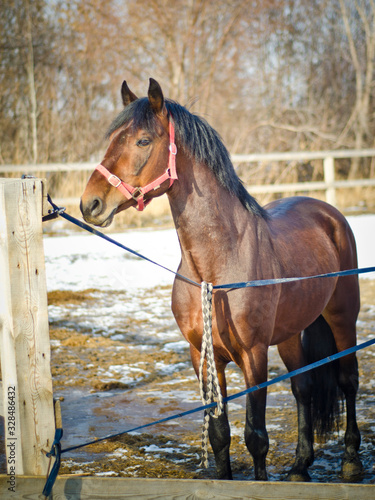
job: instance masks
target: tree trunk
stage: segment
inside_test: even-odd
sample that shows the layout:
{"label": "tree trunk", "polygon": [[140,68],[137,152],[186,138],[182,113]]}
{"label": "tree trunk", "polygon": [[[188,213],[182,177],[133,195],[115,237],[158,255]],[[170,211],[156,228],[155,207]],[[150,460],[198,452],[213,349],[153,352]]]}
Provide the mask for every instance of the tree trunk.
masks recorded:
{"label": "tree trunk", "polygon": [[34,53],[33,49],[32,24],[29,0],[26,1],[27,28],[26,32],[27,50],[27,57],[26,68],[29,88],[30,108],[30,117],[32,141],[32,161],[35,165],[38,160],[37,119],[37,105],[34,72]]}

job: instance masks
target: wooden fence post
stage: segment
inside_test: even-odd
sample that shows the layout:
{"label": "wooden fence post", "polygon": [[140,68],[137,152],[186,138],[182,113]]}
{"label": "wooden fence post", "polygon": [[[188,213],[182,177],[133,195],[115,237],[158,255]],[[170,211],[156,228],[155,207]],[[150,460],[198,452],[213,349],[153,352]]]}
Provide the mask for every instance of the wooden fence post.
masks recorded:
{"label": "wooden fence post", "polygon": [[8,475],[46,475],[49,460],[41,450],[49,450],[53,441],[55,428],[51,371],[50,366],[50,353],[45,266],[42,233],[42,208],[43,184],[41,180],[33,179],[0,179],[0,342],[3,389],[3,408]]}
{"label": "wooden fence post", "polygon": [[335,178],[334,165],[334,157],[327,157],[323,159],[324,180],[327,185],[326,190],[326,201],[332,205],[336,207],[336,193],[334,185]]}

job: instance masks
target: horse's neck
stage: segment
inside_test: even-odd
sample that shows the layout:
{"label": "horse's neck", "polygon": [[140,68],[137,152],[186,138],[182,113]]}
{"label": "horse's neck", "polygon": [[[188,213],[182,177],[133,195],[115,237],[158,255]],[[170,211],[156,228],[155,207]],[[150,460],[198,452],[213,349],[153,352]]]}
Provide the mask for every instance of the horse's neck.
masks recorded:
{"label": "horse's neck", "polygon": [[206,166],[192,163],[187,166],[186,162],[184,168],[179,170],[179,178],[169,195],[171,210],[180,242],[183,266],[187,267],[196,279],[203,279],[207,281],[214,281],[219,269],[227,268],[235,253],[238,257],[239,245],[243,245],[243,237],[246,232],[246,238],[248,245],[255,244],[258,222],[259,218],[251,215],[242,205],[239,199],[231,194],[223,187],[218,182],[214,175]]}

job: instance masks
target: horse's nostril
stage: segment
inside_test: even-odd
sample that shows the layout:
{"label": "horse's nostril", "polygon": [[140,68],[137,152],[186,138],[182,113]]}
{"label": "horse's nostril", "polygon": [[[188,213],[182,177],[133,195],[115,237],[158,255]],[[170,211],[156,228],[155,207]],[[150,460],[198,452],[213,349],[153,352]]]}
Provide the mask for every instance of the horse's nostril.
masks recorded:
{"label": "horse's nostril", "polygon": [[102,211],[103,204],[101,200],[99,198],[95,198],[92,202],[90,209],[91,209],[91,214],[92,216],[96,216],[100,214]]}

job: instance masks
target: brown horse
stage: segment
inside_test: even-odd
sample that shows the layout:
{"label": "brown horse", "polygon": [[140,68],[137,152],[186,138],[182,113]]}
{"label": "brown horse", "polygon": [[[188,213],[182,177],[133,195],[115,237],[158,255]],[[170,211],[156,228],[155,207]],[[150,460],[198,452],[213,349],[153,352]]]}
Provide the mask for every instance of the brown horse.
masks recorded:
{"label": "brown horse", "polygon": [[[81,211],[87,222],[104,227],[110,224],[115,214],[132,206],[141,210],[152,198],[167,193],[181,248],[181,261],[178,272],[196,282],[207,281],[215,285],[258,279],[315,275],[358,267],[353,233],[345,219],[335,208],[323,202],[305,197],[296,197],[280,200],[261,208],[245,189],[234,171],[228,152],[217,134],[206,122],[175,102],[165,99],[158,83],[151,78],[147,97],[138,99],[124,82],[121,90],[124,108],[108,130],[110,142],[102,162],[92,174],[81,199]],[[213,298],[213,342],[217,371],[223,396],[228,395],[224,369],[228,363],[235,362],[242,370],[247,388],[267,380],[267,348],[275,343],[289,372],[313,361],[356,345],[356,321],[359,309],[359,289],[357,276],[316,279],[256,288],[215,290]],[[324,434],[334,426],[339,388],[346,400],[347,422],[342,472],[350,477],[360,474],[362,466],[358,454],[360,434],[357,426],[355,400],[358,387],[358,369],[355,353],[325,367],[292,378],[292,390],[297,402],[298,420],[298,442],[295,462],[287,478],[293,480],[309,480],[308,468],[313,462],[313,429]],[[192,363],[198,376],[202,334],[202,318],[200,289],[177,277],[172,291],[172,309],[180,330],[190,345]],[[254,461],[255,479],[266,480],[266,456],[269,444],[265,423],[266,389],[247,394],[246,409],[245,441]],[[227,479],[232,477],[229,457],[230,431],[226,410],[218,418],[210,417],[209,437],[214,452],[218,476]]]}

